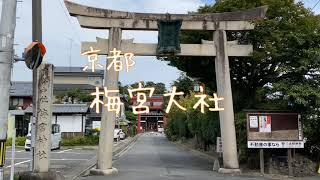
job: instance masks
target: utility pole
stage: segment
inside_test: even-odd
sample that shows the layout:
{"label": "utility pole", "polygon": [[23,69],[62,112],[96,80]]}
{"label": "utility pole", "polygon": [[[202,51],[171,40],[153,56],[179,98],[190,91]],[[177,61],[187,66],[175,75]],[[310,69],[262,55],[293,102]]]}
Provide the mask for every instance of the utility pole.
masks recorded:
{"label": "utility pole", "polygon": [[[37,69],[33,69],[33,97],[32,101],[33,109],[33,114],[31,127],[31,137],[32,135],[31,142],[31,152],[30,171],[34,171],[34,162],[33,162],[35,154],[34,149],[35,145],[36,129],[35,125],[37,121],[37,94],[38,96],[37,89],[37,83],[38,85],[37,76]],[[32,0],[32,38],[33,42],[42,42],[42,0]]]}
{"label": "utility pole", "polygon": [[0,27],[0,87],[0,145],[0,180],[3,180],[3,166],[5,162],[5,158],[6,150],[5,146],[7,135],[8,116],[9,106],[10,89],[11,83],[11,71],[13,60],[13,51],[14,35],[16,23],[16,12],[17,0],[2,0],[2,9]]}

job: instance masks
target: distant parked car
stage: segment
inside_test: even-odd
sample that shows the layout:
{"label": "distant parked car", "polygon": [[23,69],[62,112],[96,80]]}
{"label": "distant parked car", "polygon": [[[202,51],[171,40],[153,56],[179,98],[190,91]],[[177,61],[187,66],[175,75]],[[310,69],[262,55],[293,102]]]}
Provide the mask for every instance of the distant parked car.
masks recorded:
{"label": "distant parked car", "polygon": [[[51,142],[51,148],[52,150],[56,149],[60,149],[61,145],[61,136],[60,125],[58,124],[52,124]],[[25,143],[25,149],[26,151],[30,151],[31,147],[31,123],[29,123],[28,132],[27,137]]]}
{"label": "distant parked car", "polygon": [[126,135],[122,130],[123,129],[114,129],[114,140],[116,140],[125,139]]}

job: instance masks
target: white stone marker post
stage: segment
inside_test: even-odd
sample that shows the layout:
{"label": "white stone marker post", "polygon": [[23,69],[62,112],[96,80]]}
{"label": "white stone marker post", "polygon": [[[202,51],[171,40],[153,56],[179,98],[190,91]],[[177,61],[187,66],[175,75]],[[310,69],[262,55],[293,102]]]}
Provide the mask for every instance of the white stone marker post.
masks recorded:
{"label": "white stone marker post", "polygon": [[[116,168],[112,167],[113,147],[114,131],[116,116],[116,112],[108,112],[104,106],[102,109],[101,130],[99,144],[98,156],[97,169],[90,170],[92,174],[105,175],[117,174],[118,172]],[[104,82],[104,86],[108,88],[108,90],[118,90],[118,83],[119,73],[112,68],[108,71],[107,68],[112,61],[112,59],[107,59],[107,64],[105,68]],[[118,50],[120,50],[122,32],[120,28],[109,28],[109,42],[108,40],[109,48],[109,52],[115,48]],[[118,94],[113,93],[109,93],[108,96],[117,96]],[[104,98],[104,102],[107,102],[105,96]]]}
{"label": "white stone marker post", "polygon": [[219,171],[221,173],[231,173],[235,172],[236,173],[240,172],[238,160],[237,155],[237,146],[235,129],[234,118],[233,104],[231,84],[230,75],[229,62],[227,48],[227,39],[225,30],[216,30],[214,33],[214,42],[216,46],[217,54],[215,60],[215,64],[217,87],[217,92],[220,97],[224,97],[224,101],[220,102],[222,106],[220,107],[224,107],[224,111],[219,111],[221,135],[223,147],[223,167],[225,168],[220,168]]}
{"label": "white stone marker post", "polygon": [[38,118],[36,124],[36,139],[34,153],[35,151],[34,160],[34,173],[48,173],[49,169],[50,161],[51,143],[52,119],[51,121],[52,113],[52,107],[53,85],[53,64],[41,64],[38,69],[38,82],[37,86],[38,88],[37,93],[38,91],[37,108],[37,116]]}

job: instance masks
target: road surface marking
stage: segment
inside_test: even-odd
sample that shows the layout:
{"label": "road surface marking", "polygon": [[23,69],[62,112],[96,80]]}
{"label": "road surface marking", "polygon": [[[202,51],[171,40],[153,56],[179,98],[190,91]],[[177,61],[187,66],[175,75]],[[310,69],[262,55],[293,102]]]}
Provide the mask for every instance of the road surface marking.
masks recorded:
{"label": "road surface marking", "polygon": [[[26,152],[23,150],[19,151],[14,151],[17,152]],[[13,151],[7,151],[7,153],[11,153]]]}
{"label": "road surface marking", "polygon": [[[50,159],[53,161],[61,161],[59,160],[64,161],[87,161],[90,159]],[[30,160],[26,160],[26,161],[19,162],[14,164],[14,166],[17,166],[25,163],[30,162]],[[5,168],[9,168],[12,166],[10,165]]]}
{"label": "road surface marking", "polygon": [[68,150],[63,150],[56,153],[62,153],[67,152],[73,150],[71,149],[66,149]]}
{"label": "road surface marking", "polygon": [[[29,162],[31,161],[29,160],[25,160],[27,161],[18,162],[20,163],[15,163],[14,166],[15,166]],[[12,166],[10,165],[5,168],[10,168]]]}
{"label": "road surface marking", "polygon": [[[90,160],[88,159],[49,159],[55,161],[61,161],[59,160],[64,161],[74,161],[72,160],[76,161],[79,161]],[[15,160],[26,160],[31,158],[15,158]],[[13,158],[6,158],[7,160],[11,160]],[[17,165],[19,165],[18,163]]]}
{"label": "road surface marking", "polygon": [[[84,153],[70,152],[63,152],[65,154],[69,154],[82,155],[94,155],[94,153]],[[60,154],[61,152],[50,152],[53,154]]]}
{"label": "road surface marking", "polygon": [[50,159],[53,161],[87,161],[90,159]]}
{"label": "road surface marking", "polygon": [[[20,160],[29,159],[31,158],[14,158],[16,160]],[[5,159],[11,160],[12,158],[7,158]]]}

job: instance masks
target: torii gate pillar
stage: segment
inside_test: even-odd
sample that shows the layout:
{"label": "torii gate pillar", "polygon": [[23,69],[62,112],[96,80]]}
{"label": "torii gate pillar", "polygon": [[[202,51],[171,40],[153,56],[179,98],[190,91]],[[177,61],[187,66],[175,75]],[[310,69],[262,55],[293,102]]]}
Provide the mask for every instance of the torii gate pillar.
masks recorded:
{"label": "torii gate pillar", "polygon": [[215,31],[213,35],[217,53],[215,60],[215,64],[217,87],[217,91],[220,96],[224,97],[224,101],[221,101],[223,108],[224,106],[224,111],[219,111],[220,121],[220,125],[223,148],[223,167],[225,168],[220,168],[219,171],[221,173],[235,173],[240,172],[238,160],[237,155],[237,148],[234,118],[233,104],[231,84],[230,75],[229,61],[227,49],[227,42],[226,31],[220,29]]}
{"label": "torii gate pillar", "polygon": [[[113,147],[114,129],[115,125],[116,113],[107,111],[106,108],[102,108],[101,131],[99,142],[97,169],[90,170],[92,174],[102,175],[106,175],[117,174],[118,172],[116,168],[112,167]],[[118,90],[118,86],[119,72],[117,71],[108,71],[107,68],[110,63],[112,63],[112,59],[107,59],[107,64],[104,71],[104,86],[111,90]],[[108,52],[110,52],[113,48],[120,49],[121,42],[122,32],[120,28],[109,28],[109,35],[108,46],[109,48]],[[106,100],[104,98],[104,103]]]}

